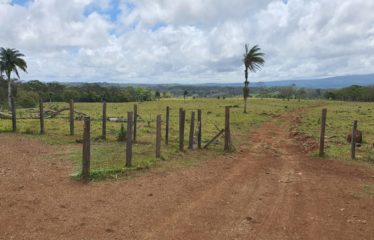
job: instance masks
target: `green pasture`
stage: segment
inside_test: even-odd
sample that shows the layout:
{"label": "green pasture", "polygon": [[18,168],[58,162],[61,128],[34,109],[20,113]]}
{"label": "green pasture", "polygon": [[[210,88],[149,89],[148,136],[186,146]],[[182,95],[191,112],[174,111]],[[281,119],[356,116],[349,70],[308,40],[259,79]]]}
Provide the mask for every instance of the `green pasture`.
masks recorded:
{"label": "green pasture", "polygon": [[[327,109],[326,142],[326,157],[334,159],[350,160],[350,143],[348,143],[346,139],[348,134],[352,132],[352,122],[356,119],[358,122],[358,130],[362,131],[363,135],[363,144],[359,147],[357,149],[356,157],[357,161],[374,163],[374,151],[373,147],[374,141],[374,103],[326,101],[324,104]],[[322,107],[310,109],[303,118],[299,130],[314,138],[317,142],[319,140],[321,112]]]}
{"label": "green pasture", "polygon": [[[186,164],[192,164],[197,161],[210,157],[224,154],[222,137],[207,150],[187,151],[190,118],[192,111],[202,110],[202,139],[203,145],[211,139],[220,129],[224,128],[224,106],[231,106],[231,128],[233,145],[238,146],[242,144],[251,145],[248,139],[248,134],[266,120],[272,117],[294,109],[310,105],[314,101],[286,101],[274,99],[249,99],[249,114],[243,114],[243,100],[238,98],[224,99],[167,99],[158,101],[131,103],[107,103],[107,117],[126,117],[128,111],[132,111],[134,104],[138,104],[138,113],[140,117],[137,129],[137,142],[133,147],[133,169],[124,169],[125,153],[125,143],[116,141],[122,123],[107,122],[107,140],[101,140],[101,130],[102,103],[75,103],[75,110],[90,115],[92,120],[91,131],[92,144],[91,142],[92,156],[91,168],[94,178],[109,177],[115,177],[126,174],[129,170],[138,169],[145,169],[158,164],[162,161],[171,161]],[[69,127],[68,110],[55,118],[45,120],[46,135],[39,135],[39,119],[18,119],[17,124],[17,132],[41,140],[49,144],[66,146],[70,149],[68,158],[74,160],[76,173],[80,172],[81,156],[81,144],[76,142],[82,138],[83,122],[77,118],[75,122],[75,136],[69,136]],[[169,146],[162,145],[162,159],[155,159],[155,142],[156,116],[161,113],[162,119],[162,136],[164,140],[166,106],[170,106],[170,121]],[[186,111],[185,146],[187,150],[183,153],[178,152],[178,111],[182,106]],[[37,113],[38,109],[17,109],[17,118],[27,117]],[[0,131],[11,131],[11,120],[1,118]],[[67,107],[68,103],[45,103],[45,109]]]}

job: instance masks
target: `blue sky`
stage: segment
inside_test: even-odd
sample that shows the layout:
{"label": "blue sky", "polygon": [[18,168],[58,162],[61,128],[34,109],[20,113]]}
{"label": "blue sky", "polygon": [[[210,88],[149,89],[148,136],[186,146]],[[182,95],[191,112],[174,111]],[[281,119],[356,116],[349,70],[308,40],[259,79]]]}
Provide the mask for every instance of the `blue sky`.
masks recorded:
{"label": "blue sky", "polygon": [[30,2],[30,0],[12,0],[12,2],[11,0],[12,4],[23,5],[28,4],[26,3]]}
{"label": "blue sky", "polygon": [[22,79],[38,79],[44,81],[82,81],[93,82],[98,81],[148,83],[169,83],[240,82],[244,80],[242,57],[245,43],[252,45],[258,44],[266,55],[266,63],[262,71],[250,74],[250,81],[268,81],[286,79],[318,78],[341,75],[374,73],[374,65],[374,1],[358,0],[287,0],[152,0],[37,0],[33,1],[21,0],[0,0],[0,22],[3,23],[0,33],[0,46],[16,48],[26,55],[28,66],[28,74],[22,74]]}
{"label": "blue sky", "polygon": [[[119,5],[121,0],[109,0],[108,3],[109,4],[109,8],[105,9],[101,8],[98,4],[98,2],[93,1],[85,6],[84,13],[85,16],[89,16],[91,13],[96,12],[103,15],[109,16],[111,21],[115,22],[116,21],[118,16],[121,14],[121,10],[119,9]],[[34,1],[32,0],[11,0],[11,5],[15,5],[26,6]],[[127,1],[126,5],[127,5],[129,9],[132,9],[136,6],[132,3]],[[65,2],[68,3],[68,1]]]}
{"label": "blue sky", "polygon": [[[90,4],[85,7],[84,14],[86,16],[88,16],[94,12],[96,12],[100,14],[109,16],[111,21],[115,22],[120,14],[121,14],[121,10],[119,8],[119,0],[111,0],[109,4],[110,4],[109,8],[105,9],[99,8],[101,7],[94,3],[92,3]],[[133,5],[129,4],[126,5],[130,8],[133,8]]]}

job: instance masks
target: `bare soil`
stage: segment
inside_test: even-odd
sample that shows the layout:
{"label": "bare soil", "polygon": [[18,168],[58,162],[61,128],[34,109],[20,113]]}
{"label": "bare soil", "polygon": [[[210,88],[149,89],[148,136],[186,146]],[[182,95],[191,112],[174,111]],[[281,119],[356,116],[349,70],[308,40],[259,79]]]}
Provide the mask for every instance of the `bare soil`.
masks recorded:
{"label": "bare soil", "polygon": [[224,156],[204,162],[197,166],[170,171],[152,170],[143,175],[126,180],[92,183],[85,185],[73,180],[68,177],[71,171],[71,163],[59,160],[61,149],[53,147],[19,136],[7,134],[0,134],[0,239],[217,239],[350,239],[374,239],[374,197],[372,192],[364,190],[366,185],[374,186],[374,167],[335,161],[309,158],[302,149],[302,144],[291,135],[292,120],[297,119],[302,112],[296,112],[277,117],[264,124],[248,137],[248,146],[237,146],[238,153]]}

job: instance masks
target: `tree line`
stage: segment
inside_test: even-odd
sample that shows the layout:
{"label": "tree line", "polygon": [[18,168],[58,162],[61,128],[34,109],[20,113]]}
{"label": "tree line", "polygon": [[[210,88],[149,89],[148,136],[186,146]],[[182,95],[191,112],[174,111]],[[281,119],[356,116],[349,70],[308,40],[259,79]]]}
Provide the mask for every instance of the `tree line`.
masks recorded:
{"label": "tree line", "polygon": [[[99,84],[85,84],[74,86],[55,82],[45,83],[35,80],[23,82],[13,79],[11,82],[11,96],[15,96],[19,106],[26,107],[33,107],[37,106],[39,99],[43,99],[43,101],[60,102],[66,102],[72,99],[79,102],[99,102],[105,100],[111,102],[149,101],[155,100],[155,93],[150,89],[142,87],[133,87],[129,86],[125,87],[111,86],[102,86]],[[8,93],[8,81],[0,77],[0,100],[3,106],[6,105]]]}
{"label": "tree line", "polygon": [[360,101],[373,102],[374,100],[374,86],[362,86],[354,85],[352,86],[332,91],[327,91],[324,96],[327,99],[335,100],[350,101]]}

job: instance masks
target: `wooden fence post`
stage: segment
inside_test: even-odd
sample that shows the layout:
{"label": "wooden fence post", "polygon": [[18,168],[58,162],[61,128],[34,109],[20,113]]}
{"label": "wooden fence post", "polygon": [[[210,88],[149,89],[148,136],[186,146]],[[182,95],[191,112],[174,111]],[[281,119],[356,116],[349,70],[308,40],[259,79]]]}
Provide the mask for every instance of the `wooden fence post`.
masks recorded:
{"label": "wooden fence post", "polygon": [[131,167],[132,165],[132,147],[133,131],[132,133],[133,125],[133,112],[128,112],[127,123],[126,143],[126,162],[125,166],[127,167]]}
{"label": "wooden fence post", "polygon": [[189,140],[189,147],[187,148],[192,149],[193,149],[194,140],[194,136],[195,120],[195,112],[191,112],[191,120],[190,125]]}
{"label": "wooden fence post", "polygon": [[180,151],[184,151],[184,136],[185,120],[185,110],[182,109],[184,108],[180,108],[179,113],[179,149]]}
{"label": "wooden fence post", "polygon": [[82,168],[82,178],[84,181],[88,181],[90,177],[90,132],[90,117],[84,117],[84,122],[83,141],[83,149]]}
{"label": "wooden fence post", "polygon": [[106,139],[106,133],[107,117],[107,104],[105,100],[103,100],[102,105],[103,103],[102,108],[102,138],[105,139]]}
{"label": "wooden fence post", "polygon": [[178,138],[179,144],[179,150],[181,150],[181,132],[182,128],[181,124],[182,114],[183,108],[180,108],[179,111],[179,140]]}
{"label": "wooden fence post", "polygon": [[202,113],[201,109],[198,109],[198,114],[197,118],[198,124],[198,133],[197,140],[198,148],[201,149],[202,133]]}
{"label": "wooden fence post", "polygon": [[323,110],[322,108],[321,124],[320,139],[320,143],[319,156],[322,157],[324,156],[325,142],[325,136],[326,122],[327,110],[325,107]]}
{"label": "wooden fence post", "polygon": [[40,134],[44,134],[45,133],[44,124],[44,110],[43,101],[41,98],[39,102],[40,119]]}
{"label": "wooden fence post", "polygon": [[357,120],[354,120],[353,123],[352,129],[351,146],[351,157],[353,161],[356,157],[356,138],[357,124]]}
{"label": "wooden fence post", "polygon": [[69,111],[70,109],[69,113],[70,112],[69,116],[70,122],[70,135],[74,136],[72,135],[74,135],[74,100],[71,99],[69,103]]}
{"label": "wooden fence post", "polygon": [[165,144],[168,145],[169,143],[169,129],[170,113],[170,109],[168,105],[166,108],[166,120],[165,135]]}
{"label": "wooden fence post", "polygon": [[224,150],[226,151],[230,151],[231,149],[231,141],[230,124],[230,108],[231,107],[227,106],[225,108],[225,125],[224,146]]}
{"label": "wooden fence post", "polygon": [[156,128],[156,158],[160,158],[161,156],[161,115],[157,115]]}
{"label": "wooden fence post", "polygon": [[137,104],[134,104],[133,110],[134,112],[134,116],[133,131],[133,141],[135,144],[137,137],[137,126],[138,112],[138,108]]}
{"label": "wooden fence post", "polygon": [[15,132],[16,132],[17,128],[16,117],[16,111],[15,98],[13,97],[11,97],[11,104],[12,120],[12,131]]}

